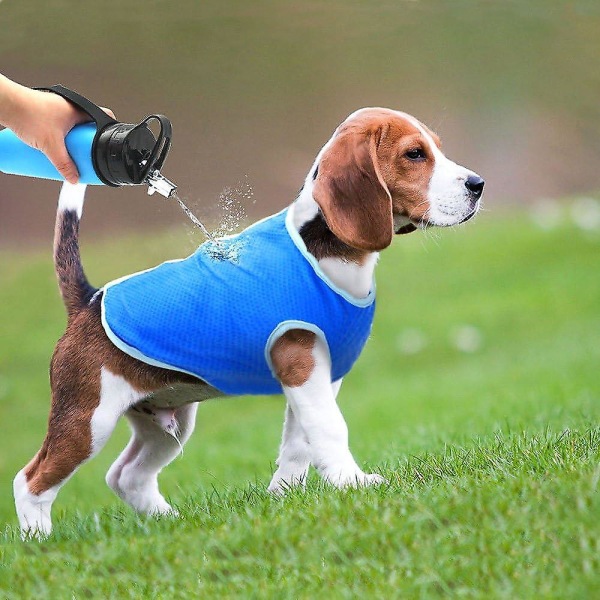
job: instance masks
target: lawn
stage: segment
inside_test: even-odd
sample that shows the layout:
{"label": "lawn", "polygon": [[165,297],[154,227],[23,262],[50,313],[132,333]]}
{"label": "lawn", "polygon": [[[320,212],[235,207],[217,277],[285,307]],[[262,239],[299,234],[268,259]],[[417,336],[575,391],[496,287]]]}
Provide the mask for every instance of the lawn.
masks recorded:
{"label": "lawn", "polygon": [[[277,450],[284,408],[282,398],[239,398],[209,402],[200,408],[196,432],[183,454],[161,476],[162,489],[182,514],[179,520],[140,518],[119,502],[104,485],[104,473],[129,437],[123,423],[105,450],[65,485],[54,506],[55,533],[45,543],[19,541],[12,502],[11,478],[38,448],[45,430],[49,390],[46,365],[65,321],[48,252],[24,256],[0,255],[0,521],[0,598],[171,598],[222,597],[259,598],[391,598],[435,597],[578,598],[594,596],[600,588],[600,232],[576,225],[567,209],[551,228],[536,226],[527,213],[485,214],[463,228],[402,236],[383,254],[377,271],[378,307],[372,339],[342,388],[339,400],[350,429],[351,448],[360,464],[382,473],[390,483],[378,489],[335,491],[311,476],[306,493],[294,491],[281,500],[265,493]],[[84,227],[84,263],[94,284],[191,252],[189,236],[172,234],[86,244]]]}

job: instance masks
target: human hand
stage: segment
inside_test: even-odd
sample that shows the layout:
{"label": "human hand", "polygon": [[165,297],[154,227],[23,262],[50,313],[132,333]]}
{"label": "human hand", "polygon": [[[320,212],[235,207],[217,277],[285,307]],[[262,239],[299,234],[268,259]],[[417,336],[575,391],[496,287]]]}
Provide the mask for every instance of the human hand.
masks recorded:
{"label": "human hand", "polygon": [[[63,177],[70,183],[77,183],[79,175],[76,166],[69,155],[65,145],[65,138],[68,132],[76,125],[90,120],[88,115],[63,98],[55,94],[31,89],[2,78],[9,84],[8,97],[10,101],[4,103],[0,121],[8,127],[23,141],[29,145],[43,152]],[[104,109],[113,119],[115,115],[108,109]],[[0,92],[4,91],[0,84]]]}

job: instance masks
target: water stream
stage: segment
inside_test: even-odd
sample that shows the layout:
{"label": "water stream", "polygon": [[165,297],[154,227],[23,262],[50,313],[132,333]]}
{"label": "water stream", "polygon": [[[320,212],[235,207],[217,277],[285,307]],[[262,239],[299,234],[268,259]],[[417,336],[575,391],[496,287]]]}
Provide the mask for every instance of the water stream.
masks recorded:
{"label": "water stream", "polygon": [[227,190],[220,198],[219,204],[224,210],[223,218],[215,233],[211,233],[205,225],[194,214],[176,192],[172,194],[181,208],[194,225],[200,229],[208,241],[202,247],[205,253],[215,260],[222,261],[238,262],[240,251],[244,244],[232,238],[226,239],[219,237],[229,234],[240,225],[240,220],[246,216],[245,211],[241,205],[236,206],[237,201],[235,197],[231,194],[231,190]]}
{"label": "water stream", "polygon": [[212,235],[206,227],[192,212],[189,208],[178,195],[176,191],[172,195],[177,201],[181,208],[191,221],[200,229],[207,239],[207,240],[218,244],[218,240]]}

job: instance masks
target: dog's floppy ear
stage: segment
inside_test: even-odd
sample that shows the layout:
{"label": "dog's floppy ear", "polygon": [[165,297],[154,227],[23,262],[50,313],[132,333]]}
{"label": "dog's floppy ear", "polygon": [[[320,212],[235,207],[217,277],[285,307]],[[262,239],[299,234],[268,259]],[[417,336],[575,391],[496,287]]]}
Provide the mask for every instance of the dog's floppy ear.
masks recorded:
{"label": "dog's floppy ear", "polygon": [[348,127],[337,134],[331,145],[324,153],[318,165],[318,172],[313,189],[313,197],[320,207],[329,228],[341,240],[352,247],[367,251],[379,251],[390,245],[393,237],[393,221],[391,195],[381,175],[377,155],[377,144],[382,131],[358,130],[354,127]]}

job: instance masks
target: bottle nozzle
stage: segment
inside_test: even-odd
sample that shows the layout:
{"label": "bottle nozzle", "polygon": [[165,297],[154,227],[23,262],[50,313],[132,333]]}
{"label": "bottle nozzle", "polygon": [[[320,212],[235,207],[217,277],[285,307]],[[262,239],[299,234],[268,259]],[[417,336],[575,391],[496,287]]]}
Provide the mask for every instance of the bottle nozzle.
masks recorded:
{"label": "bottle nozzle", "polygon": [[164,196],[165,198],[169,198],[177,189],[176,185],[166,178],[157,170],[153,170],[145,179],[145,183],[149,186],[148,190],[148,194],[151,195],[157,192]]}

